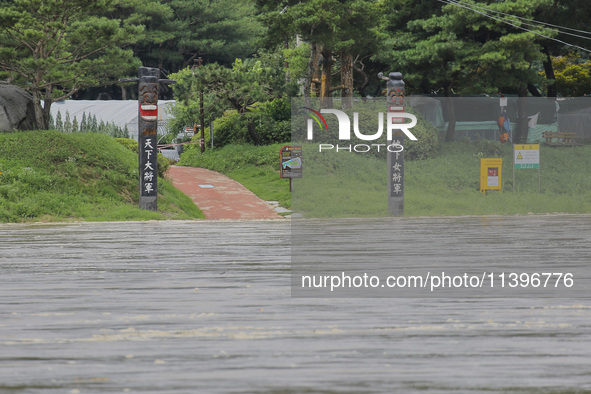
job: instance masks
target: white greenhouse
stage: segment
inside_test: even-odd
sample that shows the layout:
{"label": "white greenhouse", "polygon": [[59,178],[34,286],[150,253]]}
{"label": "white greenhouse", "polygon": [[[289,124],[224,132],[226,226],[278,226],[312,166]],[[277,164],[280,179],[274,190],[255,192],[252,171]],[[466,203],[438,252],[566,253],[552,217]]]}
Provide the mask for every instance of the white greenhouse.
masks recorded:
{"label": "white greenhouse", "polygon": [[[96,116],[98,122],[111,123],[123,129],[126,127],[129,131],[130,137],[137,140],[138,136],[138,100],[66,100],[52,104],[51,109],[51,115],[55,120],[59,112],[62,119],[65,119],[68,113],[72,122],[76,118],[78,123],[82,122],[83,115],[90,116]],[[171,110],[175,103],[175,100],[159,100],[158,104],[159,108],[158,115],[158,134],[163,135],[167,133],[166,127],[168,120],[172,117]]]}

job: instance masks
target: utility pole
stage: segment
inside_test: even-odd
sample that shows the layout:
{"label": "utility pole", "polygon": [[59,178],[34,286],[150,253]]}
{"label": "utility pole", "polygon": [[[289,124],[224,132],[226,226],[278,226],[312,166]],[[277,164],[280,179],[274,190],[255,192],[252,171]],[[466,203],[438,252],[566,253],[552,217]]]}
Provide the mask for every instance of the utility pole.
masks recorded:
{"label": "utility pole", "polygon": [[[199,94],[200,100],[200,128],[201,132],[200,143],[200,149],[201,153],[204,153],[205,149],[204,136],[204,125],[205,127],[204,120],[204,113],[203,94],[203,90],[201,90]],[[203,64],[203,59],[202,57],[198,57],[196,61],[198,66],[201,67]]]}

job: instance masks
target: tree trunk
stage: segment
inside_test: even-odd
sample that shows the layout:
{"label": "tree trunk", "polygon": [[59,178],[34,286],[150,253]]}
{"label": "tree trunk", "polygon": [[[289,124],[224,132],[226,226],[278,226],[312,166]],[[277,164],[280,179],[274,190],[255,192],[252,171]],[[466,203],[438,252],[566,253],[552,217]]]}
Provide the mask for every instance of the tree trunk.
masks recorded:
{"label": "tree trunk", "polygon": [[542,97],[541,93],[538,90],[532,83],[528,83],[527,86],[527,88],[530,94],[535,97]]}
{"label": "tree trunk", "polygon": [[332,67],[333,63],[332,56],[332,50],[323,47],[322,52],[323,61],[322,59],[321,80],[321,90],[320,94],[321,102],[320,104],[321,108],[332,108],[333,104],[332,98],[331,83]]}
{"label": "tree trunk", "polygon": [[[285,74],[285,82],[288,83],[289,83],[290,77],[289,67],[289,63],[286,59],[284,62]],[[289,41],[286,37],[285,41],[284,46],[285,49],[289,49]]]}
{"label": "tree trunk", "polygon": [[365,89],[368,86],[369,82],[369,76],[364,72],[363,67],[361,68],[357,67],[354,65],[353,67],[355,71],[356,71],[361,74],[362,78],[362,82],[357,84],[357,89],[360,94],[364,99],[366,98]]}
{"label": "tree trunk", "polygon": [[311,48],[309,61],[308,62],[308,71],[304,88],[304,95],[307,105],[309,105],[308,98],[314,94],[317,98],[320,94],[320,71],[319,62],[320,54],[319,47],[315,42],[311,42],[310,47]]}
{"label": "tree trunk", "polygon": [[343,87],[342,90],[342,109],[353,109],[353,58],[351,54],[345,51],[341,51],[341,83]]}
{"label": "tree trunk", "polygon": [[454,140],[455,134],[456,121],[455,108],[455,104],[453,99],[451,96],[452,91],[451,88],[451,83],[447,82],[445,85],[445,94],[446,100],[445,98],[446,109],[448,120],[448,127],[446,131],[445,142],[450,142]]}
{"label": "tree trunk", "polygon": [[[33,89],[32,93],[35,118],[35,123],[36,121],[37,128],[44,130],[48,129],[49,120],[49,116],[45,117],[45,108],[41,104],[41,98],[40,93],[37,89]],[[49,105],[47,109],[49,111]]]}
{"label": "tree trunk", "polygon": [[[546,56],[546,60],[543,63],[546,79],[549,80],[555,81],[555,76],[549,49],[546,45],[545,47],[544,45],[543,52]],[[557,97],[556,85],[554,81],[548,88],[547,97]]]}
{"label": "tree trunk", "polygon": [[45,130],[49,128],[49,121],[51,112],[50,111],[51,106],[53,102],[51,99],[46,98],[44,101],[43,114],[43,123],[38,125],[41,129]]}
{"label": "tree trunk", "polygon": [[521,144],[526,142],[528,134],[528,122],[526,101],[527,93],[527,88],[524,84],[519,90],[519,96],[517,100],[517,124],[515,132],[513,138],[513,143],[519,143]]}
{"label": "tree trunk", "polygon": [[256,129],[255,125],[254,120],[248,120],[247,126],[248,132],[255,146],[256,145],[261,145],[261,139]]}
{"label": "tree trunk", "polygon": [[53,87],[51,84],[47,86],[46,85],[43,102],[44,100],[43,113],[43,119],[44,123],[37,125],[44,130],[49,128],[49,122],[51,114],[50,110],[53,103],[52,90],[53,92]]}

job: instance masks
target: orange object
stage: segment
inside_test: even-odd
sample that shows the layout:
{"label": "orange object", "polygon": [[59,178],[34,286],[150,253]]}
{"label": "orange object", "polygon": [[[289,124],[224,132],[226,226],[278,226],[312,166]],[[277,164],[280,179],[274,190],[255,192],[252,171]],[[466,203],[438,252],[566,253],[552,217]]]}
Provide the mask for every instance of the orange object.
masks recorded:
{"label": "orange object", "polygon": [[509,137],[508,133],[502,133],[500,136],[500,140],[502,143],[506,143],[508,141]]}

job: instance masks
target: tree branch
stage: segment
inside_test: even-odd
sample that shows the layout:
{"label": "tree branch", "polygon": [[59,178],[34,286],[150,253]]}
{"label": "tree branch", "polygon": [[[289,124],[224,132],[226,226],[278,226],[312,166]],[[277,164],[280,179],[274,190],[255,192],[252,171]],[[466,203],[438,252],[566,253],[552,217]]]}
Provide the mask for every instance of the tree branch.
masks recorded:
{"label": "tree branch", "polygon": [[20,34],[21,37],[23,35],[18,29],[14,28],[10,28],[6,30],[9,35],[15,40],[22,45],[27,47],[31,52],[35,52],[33,46],[23,39],[20,39],[17,35],[13,33],[13,31]]}
{"label": "tree branch", "polygon": [[59,64],[63,65],[64,64],[70,64],[87,58],[94,54],[95,54],[111,46],[112,45],[108,44],[100,47],[81,56],[77,56],[73,58],[69,59],[67,58],[69,57],[60,58],[62,59],[57,59]]}
{"label": "tree branch", "polygon": [[[64,16],[64,18],[62,18],[62,22],[63,28],[61,31],[61,33],[57,39],[55,45],[51,48],[47,54],[48,57],[52,54],[59,45],[59,44],[62,40],[65,34],[66,27],[68,19]],[[57,31],[55,35],[54,36],[54,37],[57,36]]]}
{"label": "tree branch", "polygon": [[79,78],[82,74],[80,74],[82,73],[78,74],[73,77],[61,80],[54,81],[42,84],[39,85],[39,88],[42,89],[52,85],[61,85],[70,82],[74,81]]}

